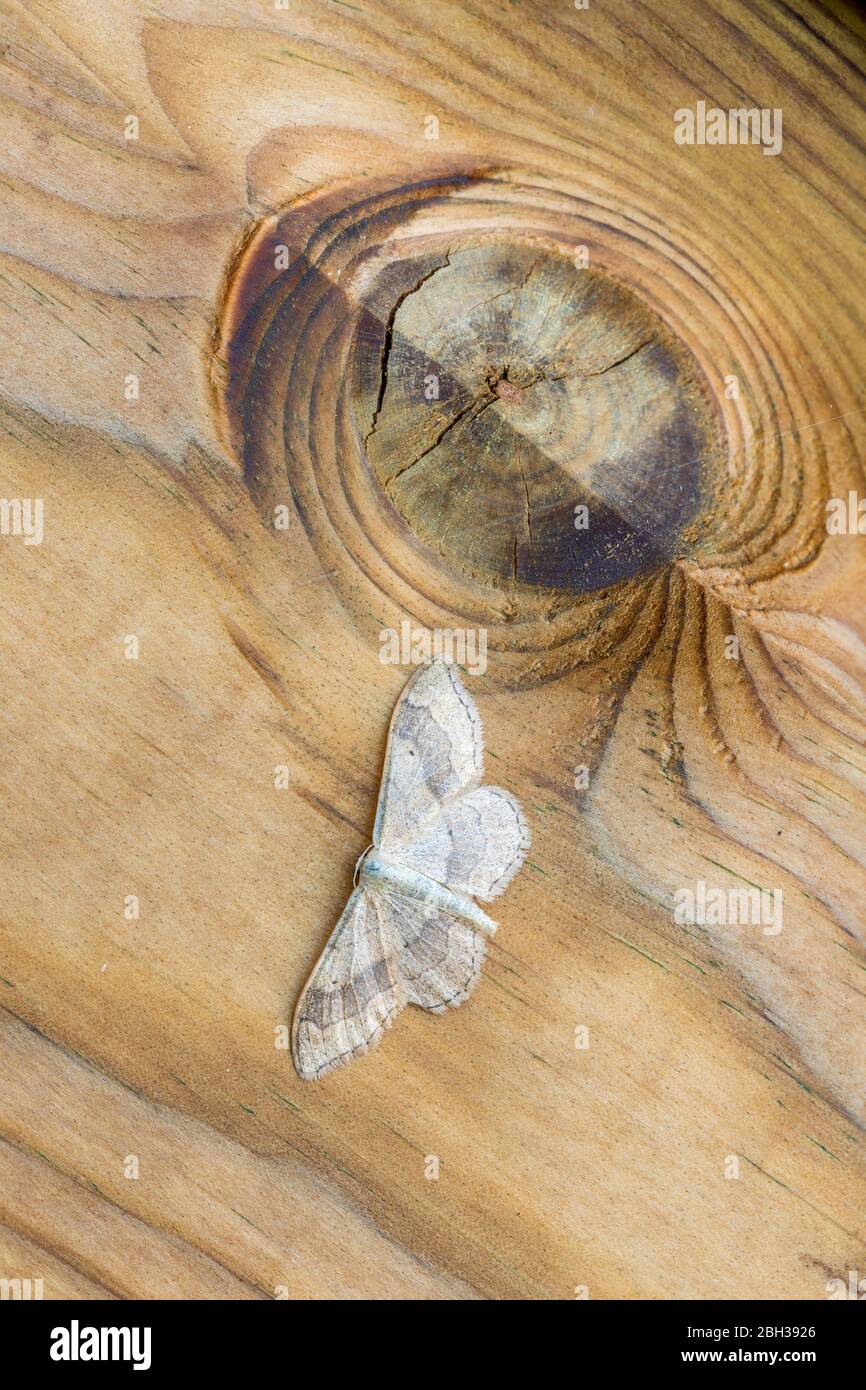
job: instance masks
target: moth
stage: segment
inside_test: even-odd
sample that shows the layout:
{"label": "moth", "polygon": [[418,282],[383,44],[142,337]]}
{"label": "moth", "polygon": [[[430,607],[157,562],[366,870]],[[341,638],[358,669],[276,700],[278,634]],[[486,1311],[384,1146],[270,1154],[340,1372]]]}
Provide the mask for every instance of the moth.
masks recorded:
{"label": "moth", "polygon": [[504,890],[523,862],[531,839],[519,801],[499,787],[483,786],[483,734],[480,714],[453,667],[439,659],[415,671],[401,694],[391,720],[372,843],[357,862],[354,889],[297,1003],[292,1030],[293,1058],[303,1080],[317,1079],[372,1047],[407,1003],[438,1014],[461,1005],[478,980],[487,938],[497,927],[473,899],[489,902]]}

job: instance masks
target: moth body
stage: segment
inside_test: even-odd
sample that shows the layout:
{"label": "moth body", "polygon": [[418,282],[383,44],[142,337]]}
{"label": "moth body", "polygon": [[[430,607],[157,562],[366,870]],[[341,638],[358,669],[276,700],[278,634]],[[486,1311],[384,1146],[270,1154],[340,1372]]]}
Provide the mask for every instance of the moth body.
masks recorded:
{"label": "moth body", "polygon": [[375,851],[364,857],[360,871],[361,881],[385,891],[390,888],[397,894],[463,918],[491,935],[495,932],[497,924],[484,913],[470,897],[455,892],[427,876],[400,863],[398,859],[381,851]]}

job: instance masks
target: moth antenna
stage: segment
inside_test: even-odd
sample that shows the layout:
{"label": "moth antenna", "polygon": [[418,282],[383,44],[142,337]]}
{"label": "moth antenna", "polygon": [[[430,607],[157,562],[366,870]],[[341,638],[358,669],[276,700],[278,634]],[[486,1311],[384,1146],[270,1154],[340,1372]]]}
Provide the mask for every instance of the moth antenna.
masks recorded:
{"label": "moth antenna", "polygon": [[362,865],[370,850],[374,848],[372,843],[364,849],[356,862],[353,878],[353,886],[357,886]]}

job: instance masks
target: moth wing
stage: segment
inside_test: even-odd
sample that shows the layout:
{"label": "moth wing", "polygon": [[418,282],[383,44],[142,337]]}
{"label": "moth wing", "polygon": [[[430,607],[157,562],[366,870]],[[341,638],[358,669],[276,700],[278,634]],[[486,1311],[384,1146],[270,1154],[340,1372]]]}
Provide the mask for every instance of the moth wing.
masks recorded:
{"label": "moth wing", "polygon": [[305,1080],[317,1079],[372,1047],[408,1000],[397,962],[397,944],[392,929],[392,914],[381,895],[362,886],[353,891],[299,999],[294,1016],[292,1035],[293,1056],[299,1076]]}
{"label": "moth wing", "polygon": [[292,1043],[296,1069],[303,1080],[316,1080],[374,1046],[406,1002],[436,1013],[460,1006],[477,983],[485,951],[485,936],[464,919],[393,892],[359,888],[353,892],[298,1002],[294,1018]]}
{"label": "moth wing", "polygon": [[390,727],[373,837],[374,845],[388,850],[417,837],[421,829],[440,813],[444,804],[479,784],[483,770],[483,737],[480,717],[474,702],[452,666],[438,660],[419,668],[408,682],[394,710]]}
{"label": "moth wing", "polygon": [[524,861],[530,842],[529,828],[520,805],[510,793],[494,786],[481,786],[447,804],[421,831],[416,838],[400,846],[400,862],[457,892],[489,901],[503,892]]}
{"label": "moth wing", "polygon": [[394,932],[397,944],[400,976],[409,1002],[434,1013],[443,1013],[447,1007],[456,1008],[468,997],[477,982],[485,952],[485,937],[469,921],[444,911],[401,896],[388,894],[393,912]]}

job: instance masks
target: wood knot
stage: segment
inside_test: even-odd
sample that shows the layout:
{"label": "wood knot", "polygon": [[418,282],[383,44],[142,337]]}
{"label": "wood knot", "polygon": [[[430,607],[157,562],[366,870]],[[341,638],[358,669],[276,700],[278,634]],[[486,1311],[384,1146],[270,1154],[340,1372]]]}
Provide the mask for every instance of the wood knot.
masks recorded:
{"label": "wood knot", "polygon": [[514,382],[509,381],[507,374],[507,367],[503,376],[496,378],[495,375],[490,387],[491,391],[500,399],[514,402],[520,399],[524,389]]}
{"label": "wood knot", "polygon": [[365,331],[358,343],[360,362],[355,404],[371,469],[411,530],[461,574],[506,589],[516,585],[584,593],[649,571],[689,547],[686,530],[705,507],[719,442],[716,418],[693,358],[649,308],[633,294],[600,272],[579,268],[557,251],[506,239],[447,251],[416,262],[413,282],[401,288],[378,334]]}
{"label": "wood knot", "polygon": [[[457,174],[403,185],[384,180],[332,187],[262,220],[229,267],[211,371],[219,419],[266,525],[285,517],[287,563],[306,550],[368,640],[405,619],[439,630],[484,628],[491,662],[514,681],[540,683],[591,663],[625,664],[663,617],[677,573],[701,575],[714,565],[778,566],[777,556],[760,554],[782,485],[777,446],[739,447],[741,421],[709,379],[671,323],[687,323],[689,344],[701,342],[700,317],[679,312],[677,262],[634,249],[599,216],[587,222],[578,199],[549,206],[547,196],[518,177]],[[808,557],[817,503],[813,496],[791,513],[810,522],[794,553],[802,564]],[[772,533],[790,556],[788,510]],[[793,454],[797,432],[784,436]]]}

